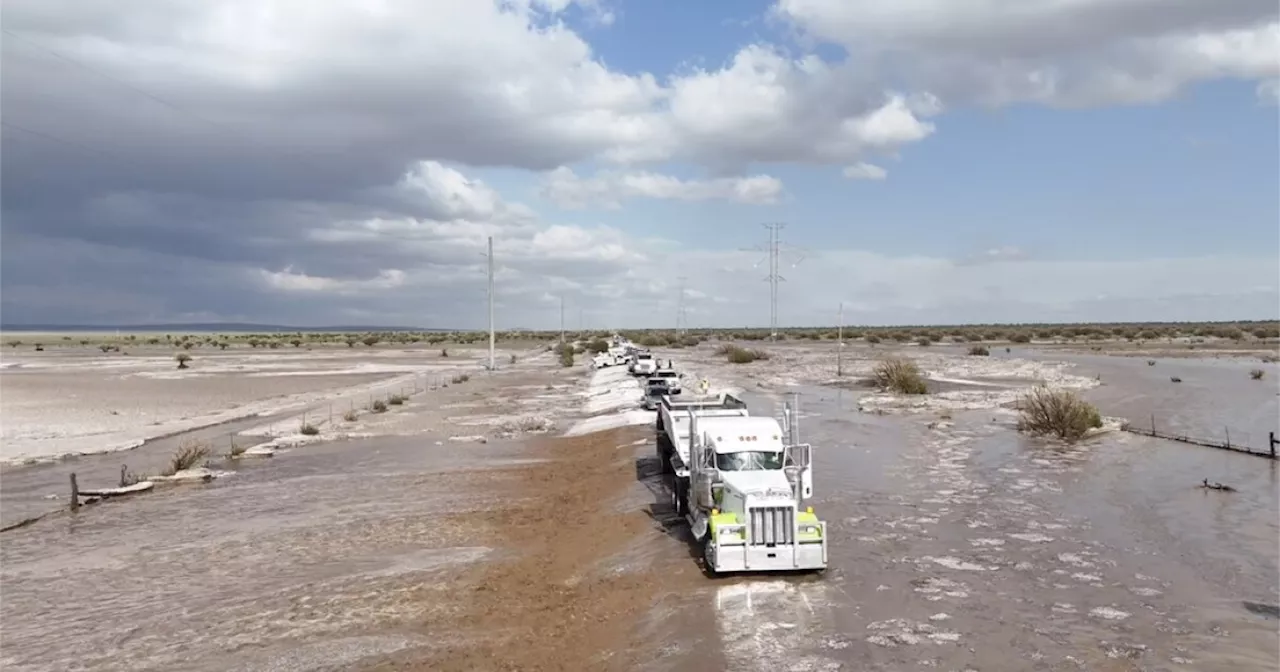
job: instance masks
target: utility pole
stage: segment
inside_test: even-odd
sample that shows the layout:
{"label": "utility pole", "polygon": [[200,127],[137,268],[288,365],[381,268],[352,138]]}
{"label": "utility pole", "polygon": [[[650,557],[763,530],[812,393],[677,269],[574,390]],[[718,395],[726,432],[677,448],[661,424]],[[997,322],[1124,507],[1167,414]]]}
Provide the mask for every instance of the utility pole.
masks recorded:
{"label": "utility pole", "polygon": [[565,342],[565,330],[564,307],[564,298],[562,294],[560,297],[560,343],[562,347]]}
{"label": "utility pole", "polygon": [[495,368],[495,298],[494,265],[493,236],[489,236],[488,241],[488,317],[489,337],[489,371],[493,372]]}
{"label": "utility pole", "polygon": [[837,377],[843,377],[842,358],[844,345],[843,340],[843,302],[840,302],[838,312],[838,346],[837,353]]}

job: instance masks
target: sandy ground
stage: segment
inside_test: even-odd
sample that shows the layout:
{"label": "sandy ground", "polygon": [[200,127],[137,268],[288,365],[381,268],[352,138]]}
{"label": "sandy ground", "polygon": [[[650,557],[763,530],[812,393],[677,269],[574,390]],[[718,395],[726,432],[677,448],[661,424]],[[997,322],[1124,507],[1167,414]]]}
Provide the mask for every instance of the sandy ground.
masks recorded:
{"label": "sandy ground", "polygon": [[[244,350],[196,352],[190,369],[178,370],[171,355],[106,355],[82,350],[18,351],[4,353],[0,369],[0,462],[13,464],[134,448],[146,440],[245,418],[264,417],[262,434],[276,436],[297,427],[305,410],[318,422],[392,394],[406,394],[447,383],[460,372],[475,375],[482,371],[488,353],[482,348],[451,348],[449,357],[441,357],[439,348],[393,349],[349,349],[344,347],[312,350]],[[510,367],[509,357],[516,352],[503,350],[498,358],[500,367]]]}

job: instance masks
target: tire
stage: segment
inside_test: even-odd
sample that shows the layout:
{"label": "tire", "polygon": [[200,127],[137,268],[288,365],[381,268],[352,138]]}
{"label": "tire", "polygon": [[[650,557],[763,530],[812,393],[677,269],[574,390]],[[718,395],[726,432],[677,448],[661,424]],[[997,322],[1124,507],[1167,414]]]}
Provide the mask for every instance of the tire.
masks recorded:
{"label": "tire", "polygon": [[720,574],[714,569],[714,565],[710,558],[710,551],[714,542],[713,541],[710,532],[709,530],[703,541],[703,556],[704,566],[707,573],[712,576],[717,576]]}
{"label": "tire", "polygon": [[689,488],[687,479],[683,478],[676,478],[674,490],[677,498],[676,505],[676,514],[683,518],[687,516],[689,511],[688,504],[688,492]]}

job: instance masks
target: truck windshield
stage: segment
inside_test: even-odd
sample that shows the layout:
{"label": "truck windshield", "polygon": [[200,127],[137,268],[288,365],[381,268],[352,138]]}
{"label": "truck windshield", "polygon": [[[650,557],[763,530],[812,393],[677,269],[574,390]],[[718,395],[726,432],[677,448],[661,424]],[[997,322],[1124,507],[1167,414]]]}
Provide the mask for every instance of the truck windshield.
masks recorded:
{"label": "truck windshield", "polygon": [[771,451],[748,451],[744,452],[716,454],[716,465],[719,470],[726,471],[772,470],[783,469],[783,453]]}

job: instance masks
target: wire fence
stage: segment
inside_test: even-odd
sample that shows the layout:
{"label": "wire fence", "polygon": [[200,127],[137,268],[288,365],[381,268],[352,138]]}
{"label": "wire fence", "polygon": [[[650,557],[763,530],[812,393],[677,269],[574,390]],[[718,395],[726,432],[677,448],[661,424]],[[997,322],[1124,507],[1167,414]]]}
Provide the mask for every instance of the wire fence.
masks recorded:
{"label": "wire fence", "polygon": [[1223,426],[1221,432],[1208,432],[1204,430],[1185,431],[1176,421],[1159,419],[1153,413],[1145,421],[1126,421],[1120,429],[1130,433],[1184,443],[1262,456],[1277,460],[1277,440],[1275,431],[1268,432],[1264,435],[1259,432],[1252,432]]}

